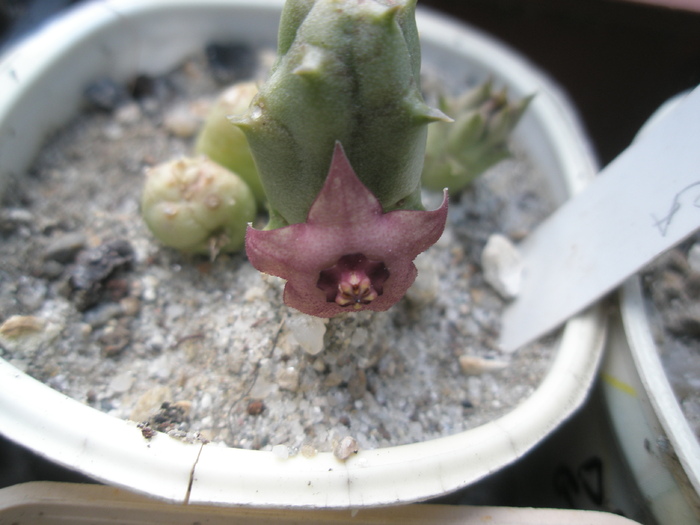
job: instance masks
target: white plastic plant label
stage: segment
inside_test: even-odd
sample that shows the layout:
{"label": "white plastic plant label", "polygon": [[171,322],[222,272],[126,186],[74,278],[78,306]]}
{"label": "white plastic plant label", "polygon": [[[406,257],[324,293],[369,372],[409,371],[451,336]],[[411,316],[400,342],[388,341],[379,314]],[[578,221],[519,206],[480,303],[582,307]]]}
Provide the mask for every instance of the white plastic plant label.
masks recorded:
{"label": "white plastic plant label", "polygon": [[700,88],[696,88],[647,127],[631,145],[613,161],[582,191],[564,204],[528,236],[519,247],[523,261],[522,284],[517,297],[505,310],[500,342],[504,350],[512,351],[553,329],[612,290],[660,254],[692,234],[700,225]]}

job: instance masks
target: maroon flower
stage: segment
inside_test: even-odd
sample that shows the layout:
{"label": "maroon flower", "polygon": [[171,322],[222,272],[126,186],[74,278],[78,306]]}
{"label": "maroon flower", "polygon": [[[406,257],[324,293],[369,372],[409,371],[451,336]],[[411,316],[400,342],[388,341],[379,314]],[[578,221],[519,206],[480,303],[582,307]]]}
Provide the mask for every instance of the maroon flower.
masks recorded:
{"label": "maroon flower", "polygon": [[253,266],[260,271],[286,279],[284,302],[306,314],[322,317],[332,317],[351,310],[386,311],[402,297],[415,279],[417,272],[412,260],[438,240],[444,229],[447,216],[447,193],[440,208],[430,211],[398,210],[384,213],[379,202],[357,177],[340,144],[336,143],[327,179],[309,211],[306,222],[271,230],[257,230],[248,225],[246,237],[246,252]]}

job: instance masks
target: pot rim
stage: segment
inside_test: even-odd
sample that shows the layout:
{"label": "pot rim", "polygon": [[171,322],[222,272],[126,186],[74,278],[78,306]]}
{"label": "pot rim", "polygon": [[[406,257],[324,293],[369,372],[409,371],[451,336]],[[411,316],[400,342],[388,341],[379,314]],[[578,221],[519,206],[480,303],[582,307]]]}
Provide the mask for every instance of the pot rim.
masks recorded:
{"label": "pot rim", "polygon": [[[620,319],[614,323],[611,331],[607,356],[603,365],[604,390],[608,409],[618,441],[639,487],[652,511],[660,521],[672,523],[696,523],[700,513],[700,445],[683,413],[664,370],[651,329],[651,320],[647,312],[640,276],[635,274],[624,282],[619,292]],[[662,105],[644,124],[637,133],[637,138],[648,130],[689,92],[673,97]]]}
{"label": "pot rim", "polygon": [[[629,348],[643,391],[638,393],[650,404],[656,417],[670,443],[672,453],[680,464],[681,474],[675,464],[665,465],[676,477],[686,475],[687,481],[681,478],[679,487],[690,503],[694,501],[696,512],[700,511],[700,444],[684,415],[665,372],[650,328],[651,322],[646,311],[641,282],[639,276],[633,276],[624,283],[621,292],[621,312],[625,335],[629,344]],[[688,491],[683,491],[683,485],[689,483],[692,488]]]}

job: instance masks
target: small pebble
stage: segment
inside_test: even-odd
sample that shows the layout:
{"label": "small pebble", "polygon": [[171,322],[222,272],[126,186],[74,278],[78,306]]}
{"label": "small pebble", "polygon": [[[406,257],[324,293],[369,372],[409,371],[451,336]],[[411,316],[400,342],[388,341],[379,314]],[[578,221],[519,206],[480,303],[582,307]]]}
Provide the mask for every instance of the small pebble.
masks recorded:
{"label": "small pebble", "polygon": [[114,357],[120,354],[128,346],[131,341],[131,330],[123,324],[118,322],[110,321],[99,336],[98,341],[102,348],[103,354],[106,357]]}
{"label": "small pebble", "polygon": [[156,386],[146,391],[137,401],[130,415],[130,420],[138,422],[147,421],[153,413],[156,413],[165,401],[172,399],[172,390],[166,386]]}
{"label": "small pebble", "polygon": [[323,383],[325,388],[331,388],[336,387],[343,383],[343,377],[336,372],[330,372],[325,378]]}
{"label": "small pebble", "polygon": [[354,438],[350,436],[346,436],[339,441],[333,448],[333,453],[336,458],[342,461],[346,460],[354,454],[357,454],[359,451],[359,447],[357,442]]}
{"label": "small pebble", "polygon": [[50,344],[60,335],[64,328],[61,322],[53,322],[32,316],[10,316],[0,327],[0,351],[10,351],[15,359],[22,359],[36,355],[40,350]]}
{"label": "small pebble", "polygon": [[696,302],[692,302],[674,307],[668,306],[664,313],[665,320],[667,329],[672,333],[680,337],[700,338],[700,303]]}
{"label": "small pebble", "polygon": [[0,211],[0,233],[12,233],[20,226],[31,226],[35,221],[34,217],[30,211],[22,208],[2,208]]}
{"label": "small pebble", "polygon": [[313,362],[312,366],[316,372],[321,373],[323,373],[326,369],[326,364],[324,360],[320,358],[316,358]]}
{"label": "small pebble", "polygon": [[73,232],[71,233],[61,234],[50,240],[49,244],[44,248],[43,259],[47,261],[55,261],[64,264],[71,263],[75,258],[76,254],[86,246],[87,242],[86,236],[81,232]]}
{"label": "small pebble", "polygon": [[207,392],[205,392],[202,396],[199,403],[199,410],[207,410],[212,407],[213,402],[213,398],[211,394]]}
{"label": "small pebble", "polygon": [[246,290],[243,297],[246,302],[251,302],[265,300],[265,291],[262,287],[258,286],[252,286]]}
{"label": "small pebble", "polygon": [[324,337],[326,330],[326,320],[317,317],[302,315],[296,315],[289,318],[286,323],[294,338],[306,353],[313,355],[319,354],[324,348]]}
{"label": "small pebble", "polygon": [[186,432],[188,419],[186,419],[191,405],[189,402],[182,402],[172,403],[164,401],[157,413],[150,417],[148,423],[157,430],[163,432],[175,432],[176,437],[179,432]]}
{"label": "small pebble", "polygon": [[44,261],[39,270],[38,275],[46,279],[53,280],[57,279],[62,276],[65,269],[64,265],[61,264],[55,261]]}
{"label": "small pebble", "polygon": [[124,137],[124,130],[122,126],[114,122],[110,122],[103,127],[103,135],[107,140],[112,141],[118,141]]}
{"label": "small pebble", "polygon": [[685,275],[689,270],[689,263],[684,253],[680,249],[676,248],[667,251],[663,253],[655,260],[653,264],[657,269],[661,269],[661,268],[679,273]]}
{"label": "small pebble", "polygon": [[166,130],[174,136],[182,138],[188,138],[193,136],[197,131],[201,124],[200,119],[195,116],[186,106],[178,106],[168,112],[164,117],[163,124]]}
{"label": "small pebble", "polygon": [[289,449],[287,446],[283,445],[276,445],[272,447],[272,453],[279,459],[288,459],[290,454],[289,453]]}
{"label": "small pebble", "polygon": [[141,295],[142,300],[147,303],[151,303],[155,301],[158,295],[158,287],[160,283],[158,279],[154,276],[150,275],[145,275],[141,281],[142,290]]}
{"label": "small pebble", "polygon": [[44,302],[48,292],[49,292],[47,283],[41,279],[37,279],[27,276],[22,276],[17,283],[17,290],[14,297],[18,304],[26,311],[36,311],[40,309]]}
{"label": "small pebble", "polygon": [[130,371],[126,371],[114,377],[110,382],[108,387],[111,392],[118,393],[122,393],[128,391],[131,387],[134,382],[134,377]]}
{"label": "small pebble", "polygon": [[248,395],[252,398],[263,399],[271,394],[281,387],[269,380],[267,376],[261,374],[257,379],[250,391]]}
{"label": "small pebble", "polygon": [[143,74],[135,77],[131,83],[131,96],[142,103],[142,108],[148,112],[156,110],[159,100],[163,100],[171,94],[172,89],[167,80],[161,77],[156,77]]}
{"label": "small pebble", "polygon": [[295,392],[298,390],[300,377],[299,371],[293,367],[286,367],[279,371],[276,376],[277,383],[280,389]]}
{"label": "small pebble", "polygon": [[300,452],[302,456],[310,459],[311,458],[315,457],[318,453],[317,449],[311,445],[307,444],[305,444],[301,446]]}
{"label": "small pebble", "polygon": [[136,102],[132,102],[123,105],[119,107],[115,113],[115,121],[122,125],[129,125],[134,124],[138,122],[142,116],[140,107]]}
{"label": "small pebble", "polygon": [[128,296],[123,298],[119,301],[119,305],[123,314],[127,316],[133,317],[139,312],[140,308],[140,302],[138,298],[132,296]]}
{"label": "small pebble", "polygon": [[683,298],[685,289],[685,280],[684,276],[674,271],[662,271],[657,277],[652,285],[652,290],[655,298],[662,302],[669,302],[674,300]]}
{"label": "small pebble", "polygon": [[173,409],[178,411],[181,415],[181,418],[184,419],[188,418],[191,412],[192,406],[192,402],[185,400],[181,400],[176,402],[175,402],[170,405]]}
{"label": "small pebble", "polygon": [[33,316],[26,316],[16,315],[10,317],[0,325],[0,335],[9,338],[20,338],[33,333],[41,332],[45,326],[45,322],[43,319]]}
{"label": "small pebble", "polygon": [[89,324],[93,329],[107,324],[109,321],[122,315],[123,311],[122,307],[116,303],[108,302],[110,303],[104,303],[97,306],[86,312],[83,319],[85,323]]}
{"label": "small pebble", "polygon": [[484,273],[484,278],[494,289],[500,295],[505,299],[511,299],[517,296],[520,289],[523,266],[522,258],[514,244],[505,236],[498,234],[493,234],[489,238],[482,254],[481,260]]}
{"label": "small pebble", "polygon": [[250,416],[256,416],[261,415],[265,408],[265,403],[261,400],[253,400],[248,403],[246,411]]}
{"label": "small pebble", "polygon": [[462,372],[468,375],[476,375],[491,372],[496,372],[507,368],[508,363],[504,361],[492,359],[486,359],[474,356],[462,355],[459,359],[460,368]]}
{"label": "small pebble", "polygon": [[128,99],[128,95],[122,84],[115,81],[110,78],[105,77],[95,81],[87,86],[84,93],[85,98],[92,107],[105,111],[112,111]]}
{"label": "small pebble", "polygon": [[350,343],[351,347],[362,347],[367,343],[369,336],[368,330],[362,327],[358,327],[354,332],[351,338]]}
{"label": "small pebble", "polygon": [[367,380],[366,376],[365,371],[361,369],[357,369],[355,374],[353,375],[348,383],[348,391],[353,399],[356,400],[362,399],[365,395],[367,391]]}
{"label": "small pebble", "polygon": [[437,270],[433,264],[431,264],[431,259],[424,253],[418,255],[414,262],[418,270],[418,273],[414,282],[406,293],[406,297],[409,301],[418,306],[423,306],[428,305],[434,302],[438,296],[439,292],[439,278]]}
{"label": "small pebble", "polygon": [[74,293],[74,301],[79,311],[85,311],[100,301],[102,297],[104,283],[117,271],[128,268],[131,264],[134,256],[133,249],[127,240],[117,239],[102,244],[98,246],[81,251],[76,258],[76,263],[70,268],[70,285]]}

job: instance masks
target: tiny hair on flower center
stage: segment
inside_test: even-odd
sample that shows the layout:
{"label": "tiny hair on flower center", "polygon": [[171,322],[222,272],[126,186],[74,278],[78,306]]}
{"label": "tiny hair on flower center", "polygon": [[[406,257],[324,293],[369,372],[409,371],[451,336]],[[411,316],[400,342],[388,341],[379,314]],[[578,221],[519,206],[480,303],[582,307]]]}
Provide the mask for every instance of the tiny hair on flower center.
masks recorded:
{"label": "tiny hair on flower center", "polygon": [[342,307],[350,307],[357,310],[370,303],[383,293],[383,285],[389,276],[389,272],[383,262],[371,260],[360,253],[341,256],[335,265],[321,271],[316,286],[325,293],[327,302],[334,302]]}

